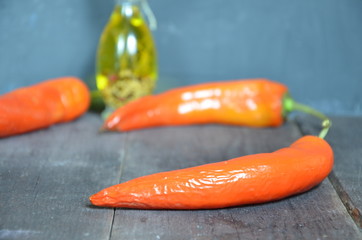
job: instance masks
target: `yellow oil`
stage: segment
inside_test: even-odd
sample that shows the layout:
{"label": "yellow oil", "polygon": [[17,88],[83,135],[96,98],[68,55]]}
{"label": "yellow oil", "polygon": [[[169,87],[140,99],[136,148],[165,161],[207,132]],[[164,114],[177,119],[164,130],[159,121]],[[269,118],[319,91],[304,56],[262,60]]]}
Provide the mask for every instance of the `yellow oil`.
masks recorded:
{"label": "yellow oil", "polygon": [[141,6],[132,2],[116,5],[114,10],[101,36],[98,48],[96,67],[96,84],[102,95],[104,101],[107,106],[113,109],[120,107],[128,102],[138,98],[152,93],[155,86],[158,74],[156,47],[151,33],[141,11]]}

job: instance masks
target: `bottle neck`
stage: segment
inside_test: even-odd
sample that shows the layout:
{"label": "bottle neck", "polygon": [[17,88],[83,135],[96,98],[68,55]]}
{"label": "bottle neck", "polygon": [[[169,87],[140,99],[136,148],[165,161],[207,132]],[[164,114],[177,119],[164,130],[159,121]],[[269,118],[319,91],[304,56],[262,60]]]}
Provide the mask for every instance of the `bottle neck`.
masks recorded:
{"label": "bottle neck", "polygon": [[151,30],[156,30],[157,28],[157,22],[155,17],[149,5],[147,0],[115,0],[116,4],[116,5],[123,6],[135,6],[139,8],[146,18],[147,18],[149,26]]}
{"label": "bottle neck", "polygon": [[147,0],[115,0],[115,3],[118,5],[128,4],[131,5],[143,5],[141,4]]}

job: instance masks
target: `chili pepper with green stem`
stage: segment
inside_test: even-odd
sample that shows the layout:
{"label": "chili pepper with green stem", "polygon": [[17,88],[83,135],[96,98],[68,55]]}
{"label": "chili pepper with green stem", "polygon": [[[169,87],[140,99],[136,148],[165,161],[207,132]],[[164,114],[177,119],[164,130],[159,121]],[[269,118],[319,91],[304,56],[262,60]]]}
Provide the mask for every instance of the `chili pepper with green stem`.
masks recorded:
{"label": "chili pepper with green stem", "polygon": [[91,196],[90,200],[93,205],[104,207],[113,207],[147,209],[205,209],[222,208],[240,205],[260,203],[282,199],[308,190],[316,186],[326,178],[332,169],[333,165],[333,151],[329,144],[321,138],[313,136],[304,136],[295,142],[289,147],[278,150],[272,153],[264,153],[239,157],[226,161],[214,163],[173,171],[158,173],[133,179],[107,188]]}
{"label": "chili pepper with green stem", "polygon": [[245,80],[238,80],[206,83],[176,88],[157,95],[143,97],[115,110],[105,121],[101,130],[120,131],[124,131],[161,126],[168,126],[211,123],[228,124],[253,127],[274,127],[279,126],[284,123],[285,118],[292,110],[299,110],[309,113],[325,120],[328,120],[325,116],[312,109],[307,106],[295,102],[290,96],[288,92],[288,88],[283,84],[265,79],[249,79]]}

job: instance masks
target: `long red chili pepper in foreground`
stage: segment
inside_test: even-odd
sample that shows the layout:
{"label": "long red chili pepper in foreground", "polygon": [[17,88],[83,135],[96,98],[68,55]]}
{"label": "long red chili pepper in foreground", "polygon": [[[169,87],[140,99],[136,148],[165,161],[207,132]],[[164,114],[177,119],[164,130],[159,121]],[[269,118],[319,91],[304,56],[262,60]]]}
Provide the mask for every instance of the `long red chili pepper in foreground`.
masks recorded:
{"label": "long red chili pepper in foreground", "polygon": [[95,194],[90,197],[91,203],[97,206],[148,209],[206,209],[221,208],[246,204],[253,204],[276,200],[307,191],[320,183],[331,172],[333,165],[333,151],[327,142],[321,138],[312,136],[305,136],[296,141],[289,147],[281,149],[272,153],[264,153],[240,157],[226,161],[155,174],[137,178],[105,189]]}
{"label": "long red chili pepper in foreground", "polygon": [[22,133],[50,126],[52,124],[70,121],[78,117],[88,109],[90,102],[90,94],[88,88],[80,79],[73,77],[63,77],[46,81],[27,87],[21,88],[0,96],[0,137],[4,137]]}

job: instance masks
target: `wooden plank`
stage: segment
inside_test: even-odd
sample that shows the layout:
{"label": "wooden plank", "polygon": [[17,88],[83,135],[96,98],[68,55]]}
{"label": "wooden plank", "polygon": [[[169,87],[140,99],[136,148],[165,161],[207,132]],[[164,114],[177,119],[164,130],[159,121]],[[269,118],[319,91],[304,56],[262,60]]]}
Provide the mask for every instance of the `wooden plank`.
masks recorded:
{"label": "wooden plank", "polygon": [[[362,164],[361,160],[362,152],[362,145],[361,141],[362,131],[362,117],[332,117],[332,127],[327,135],[326,139],[333,147],[335,155],[335,165],[332,173],[329,178],[344,204],[358,226],[362,229]],[[303,117],[298,120],[304,133],[315,133],[319,131],[319,123],[314,119]]]}
{"label": "wooden plank", "polygon": [[[213,210],[190,211],[142,210],[116,209],[114,223],[112,228],[111,239],[257,239],[361,239],[361,234],[344,207],[328,180],[326,180],[318,187],[306,193],[280,201],[264,204]],[[269,152],[288,145],[300,136],[299,128],[290,123],[280,128],[272,129],[254,129],[211,125],[207,126],[197,126],[153,129],[134,132],[129,133],[128,146],[123,165],[121,182],[140,176],[157,172],[188,167],[206,163],[220,161],[243,155],[261,152]]]}
{"label": "wooden plank", "polygon": [[125,140],[125,135],[115,134],[98,134],[97,130],[101,124],[101,118],[94,114],[89,114],[71,123],[63,124],[39,131],[0,140],[0,239],[108,239],[114,212],[91,207],[88,201],[88,196],[108,184],[113,184],[119,181],[119,170],[123,155]]}
{"label": "wooden plank", "polygon": [[104,187],[139,176],[156,172],[198,165],[208,162],[219,161],[242,155],[274,150],[286,146],[299,137],[299,130],[291,123],[277,129],[253,129],[212,125],[153,129],[124,133],[114,133],[98,134],[96,130],[101,124],[100,118],[93,114],[88,114],[75,122],[55,126],[48,129],[0,140],[0,239],[165,239],[265,239],[293,238],[298,239],[360,239],[361,235],[344,208],[329,182],[325,181],[318,187],[310,192],[281,201],[265,204],[216,210],[190,211],[144,211],[118,209],[114,217],[114,210],[91,207],[86,197]]}

